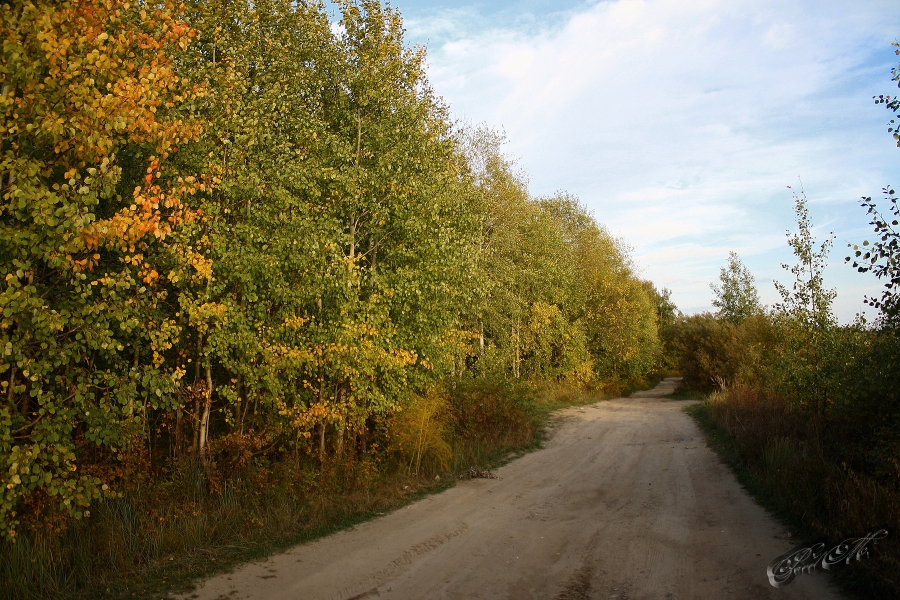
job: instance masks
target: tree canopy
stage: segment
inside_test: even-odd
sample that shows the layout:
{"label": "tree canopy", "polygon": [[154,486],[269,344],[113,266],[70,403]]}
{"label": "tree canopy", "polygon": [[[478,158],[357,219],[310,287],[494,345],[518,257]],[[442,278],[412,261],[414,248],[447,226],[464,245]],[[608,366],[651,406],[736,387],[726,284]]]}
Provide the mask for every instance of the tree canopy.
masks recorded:
{"label": "tree canopy", "polygon": [[83,518],[96,498],[118,494],[135,477],[198,465],[208,474],[225,464],[365,455],[375,452],[391,416],[444,382],[483,377],[598,383],[645,376],[658,358],[657,299],[635,273],[625,245],[610,235],[570,194],[534,199],[516,166],[501,153],[502,136],[486,128],[458,128],[425,78],[425,49],[405,45],[400,13],[376,0],[340,1],[338,23],[332,23],[321,2],[192,0],[152,4],[89,0],[36,3],[14,0],[2,12],[0,179],[0,270],[0,378],[5,401],[0,408],[0,528],[11,539],[22,521],[51,513]]}
{"label": "tree canopy", "polygon": [[751,315],[758,314],[762,309],[759,300],[754,277],[747,267],[743,264],[737,252],[730,251],[726,267],[720,268],[719,278],[720,284],[710,283],[710,287],[715,295],[711,304],[718,308],[717,317],[738,325]]}

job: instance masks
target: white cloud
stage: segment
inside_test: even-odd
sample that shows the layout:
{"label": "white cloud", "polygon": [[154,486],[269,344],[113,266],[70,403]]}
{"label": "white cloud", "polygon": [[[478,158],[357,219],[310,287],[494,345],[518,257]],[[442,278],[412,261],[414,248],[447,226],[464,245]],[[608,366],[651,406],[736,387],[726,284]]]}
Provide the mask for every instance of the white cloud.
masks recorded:
{"label": "white cloud", "polygon": [[[546,194],[562,188],[577,194],[613,232],[627,237],[647,277],[673,288],[675,299],[685,307],[709,304],[708,282],[715,279],[729,249],[737,249],[760,278],[783,278],[778,263],[791,260],[783,235],[792,222],[790,186],[802,175],[816,223],[829,223],[841,235],[860,235],[866,220],[854,200],[863,194],[874,194],[897,173],[897,152],[884,129],[887,112],[872,105],[871,95],[890,90],[891,41],[900,29],[900,15],[892,2],[841,3],[728,0],[617,0],[589,5],[544,28],[466,27],[475,17],[466,8],[441,12],[433,22],[417,16],[410,31],[440,31],[441,41],[429,46],[429,75],[436,91],[444,96],[457,118],[505,128],[510,150],[529,174],[534,194]],[[851,318],[861,300],[847,297],[864,281],[849,269],[835,268],[843,318]]]}

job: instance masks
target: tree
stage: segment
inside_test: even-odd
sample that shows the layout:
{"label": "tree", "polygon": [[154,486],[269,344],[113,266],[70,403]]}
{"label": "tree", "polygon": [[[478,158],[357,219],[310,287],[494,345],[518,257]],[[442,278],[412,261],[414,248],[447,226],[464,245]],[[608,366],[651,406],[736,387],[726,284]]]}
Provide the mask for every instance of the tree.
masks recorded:
{"label": "tree", "polygon": [[[864,240],[861,247],[855,244],[847,244],[853,249],[855,260],[848,256],[845,260],[860,272],[872,272],[880,279],[885,281],[881,297],[863,299],[867,304],[879,310],[881,325],[894,329],[900,328],[900,232],[896,229],[900,221],[900,208],[895,190],[887,185],[883,190],[885,200],[888,204],[892,216],[888,217],[883,214],[871,197],[862,197],[861,204],[872,219],[869,224],[873,226],[877,238],[870,244],[869,240]],[[893,113],[895,118],[891,119],[888,130],[897,141],[900,148],[900,128],[897,124],[897,116],[900,111],[900,96],[881,95],[874,98],[877,104],[882,104]],[[892,69],[893,80],[900,86],[900,67]],[[894,41],[895,53],[900,55],[900,43]]]}
{"label": "tree", "polygon": [[758,314],[762,310],[759,300],[754,277],[747,267],[741,262],[739,255],[735,251],[730,251],[727,266],[721,268],[719,278],[721,285],[710,283],[710,287],[715,295],[712,304],[718,308],[717,317],[738,325],[751,315]]}
{"label": "tree", "polygon": [[[199,185],[192,175],[181,176],[168,167],[179,146],[197,137],[199,126],[177,112],[201,93],[180,79],[172,54],[188,46],[194,34],[169,2],[127,4],[109,0],[72,0],[36,3],[14,0],[0,12],[0,37],[3,41],[0,74],[0,310],[0,372],[5,400],[0,408],[0,523],[3,536],[12,537],[27,503],[35,513],[42,506],[80,518],[92,500],[110,491],[113,475],[109,460],[127,455],[148,430],[146,407],[166,405],[181,375],[161,359],[179,335],[161,280],[168,242],[181,225],[197,217],[183,202]],[[84,468],[83,454],[94,456],[93,468]]]}
{"label": "tree", "polygon": [[492,372],[517,378],[568,379],[582,384],[592,379],[625,379],[644,376],[652,367],[658,353],[658,342],[655,298],[635,275],[626,246],[607,232],[573,196],[563,193],[536,199],[529,195],[525,179],[514,170],[514,164],[499,153],[503,136],[481,127],[460,134],[461,149],[468,162],[467,179],[474,189],[480,228],[477,299],[464,319],[475,345],[467,350],[479,373]]}
{"label": "tree", "polygon": [[675,338],[678,325],[682,320],[682,315],[671,298],[671,291],[667,288],[658,289],[649,281],[644,281],[644,287],[648,295],[654,302],[656,306],[657,326],[660,350],[656,369],[665,372],[678,370],[678,349]]}
{"label": "tree", "polygon": [[832,302],[836,294],[834,288],[825,288],[823,272],[834,237],[833,232],[816,248],[805,194],[801,188],[800,193],[792,192],[799,231],[793,234],[787,232],[788,241],[798,262],[794,266],[781,265],[795,276],[791,289],[776,281],[775,286],[783,300],[776,305],[776,318],[782,322],[781,334],[784,338],[780,355],[781,388],[794,402],[812,407],[819,415],[828,411],[830,396],[835,391],[829,386],[830,370],[830,358],[834,356],[836,321],[832,311]]}
{"label": "tree", "polygon": [[576,301],[572,294],[577,278],[572,259],[572,247],[561,233],[557,220],[546,204],[530,197],[526,183],[510,161],[499,152],[504,137],[486,128],[480,127],[457,132],[459,150],[466,160],[465,179],[470,187],[478,221],[477,273],[474,303],[463,312],[463,319],[471,344],[464,349],[471,373],[546,379],[577,377],[591,370],[582,332],[575,322]]}
{"label": "tree", "polygon": [[80,519],[95,498],[121,493],[133,476],[163,477],[199,463],[213,485],[227,465],[302,459],[300,452],[366,450],[366,433],[376,433],[412,396],[422,396],[475,357],[504,377],[588,381],[593,377],[634,377],[647,373],[657,344],[655,298],[636,276],[624,245],[607,233],[572,197],[532,198],[523,179],[497,151],[498,136],[486,131],[468,147],[425,79],[425,49],[405,45],[400,13],[376,0],[338,0],[341,22],[333,24],[323,3],[288,0],[193,0],[125,3],[115,0],[10,1],[0,13],[0,114],[0,499],[0,531],[13,538],[24,513],[36,523],[53,511]]}
{"label": "tree", "polygon": [[[220,436],[242,439],[250,429],[265,433],[267,445],[276,442],[296,449],[315,431],[320,456],[325,456],[327,438],[337,453],[358,433],[363,439],[368,420],[399,408],[411,391],[420,391],[443,373],[461,305],[469,294],[474,251],[474,224],[459,175],[460,164],[445,107],[434,97],[425,78],[423,49],[405,47],[400,13],[375,1],[340,2],[341,27],[333,29],[321,4],[268,0],[258,2],[194,1],[189,4],[199,38],[191,69],[214,94],[201,113],[211,122],[203,139],[189,150],[191,160],[219,177],[217,189],[198,200],[207,220],[193,234],[198,242],[206,238],[214,275],[211,286],[186,286],[180,291],[184,312],[193,316],[197,358],[211,377],[195,371],[196,385],[217,384],[212,402],[225,408],[226,422],[219,425]],[[203,307],[214,302],[223,308],[213,324],[206,324]],[[201,424],[209,411],[185,406]]]}
{"label": "tree", "polygon": [[642,377],[651,371],[658,356],[659,343],[656,299],[649,294],[644,284],[635,274],[628,248],[623,241],[612,236],[605,228],[594,221],[581,217],[576,222],[584,223],[584,227],[566,228],[578,232],[573,237],[575,262],[584,295],[584,325],[597,376],[602,379],[623,380]]}
{"label": "tree", "polygon": [[848,244],[854,251],[854,258],[846,257],[846,262],[850,262],[860,273],[871,272],[878,278],[886,281],[880,298],[865,297],[864,302],[880,311],[879,321],[882,326],[894,329],[900,328],[900,231],[896,228],[900,222],[900,206],[895,191],[889,187],[883,189],[885,199],[889,205],[893,217],[887,217],[879,211],[876,203],[869,197],[864,197],[860,203],[871,217],[870,225],[874,226],[874,232],[878,237],[871,244],[868,239],[863,241],[862,245]]}
{"label": "tree", "polygon": [[789,271],[796,277],[790,289],[779,282],[775,282],[775,286],[783,300],[776,305],[776,309],[796,320],[805,327],[820,329],[832,326],[836,322],[832,312],[832,302],[836,295],[835,289],[825,288],[823,272],[834,237],[833,233],[816,248],[812,232],[812,223],[809,215],[805,193],[801,188],[800,193],[793,192],[793,196],[798,228],[798,233],[787,233],[788,241],[798,261],[793,267],[783,263],[781,267]]}

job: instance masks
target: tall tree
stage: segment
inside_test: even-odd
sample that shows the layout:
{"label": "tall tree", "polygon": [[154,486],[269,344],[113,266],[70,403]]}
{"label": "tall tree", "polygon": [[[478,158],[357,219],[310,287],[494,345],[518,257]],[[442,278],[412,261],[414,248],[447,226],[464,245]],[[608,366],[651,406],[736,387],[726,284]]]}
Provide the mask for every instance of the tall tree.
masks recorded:
{"label": "tall tree", "polygon": [[836,291],[825,286],[823,272],[834,237],[832,233],[818,247],[812,233],[812,223],[808,213],[806,197],[801,188],[800,193],[794,192],[793,196],[798,228],[798,233],[788,233],[788,242],[797,260],[794,265],[781,265],[795,276],[791,289],[776,281],[776,288],[783,300],[776,305],[776,317],[783,322],[780,333],[785,337],[780,356],[782,387],[797,403],[810,406],[822,415],[828,410],[831,397],[835,392],[829,381],[834,363],[828,359],[833,356],[837,323],[832,310],[832,304]]}
{"label": "tall tree", "polygon": [[[227,408],[228,423],[220,428],[243,437],[248,406],[256,406],[257,432],[295,446],[315,431],[320,455],[326,453],[326,430],[333,432],[334,450],[340,452],[348,435],[363,432],[369,417],[394,410],[411,388],[420,387],[440,373],[459,306],[471,285],[467,282],[473,257],[472,226],[458,177],[459,165],[445,109],[433,96],[425,78],[422,49],[404,47],[400,14],[375,2],[341,2],[341,27],[333,30],[322,5],[277,0],[262,2],[195,2],[192,21],[201,33],[193,67],[215,93],[205,112],[211,122],[206,138],[192,150],[192,159],[220,178],[216,191],[201,198],[206,227],[195,231],[198,240],[207,239],[213,265],[212,285],[184,290],[186,313],[215,316],[212,326],[198,319],[194,336],[210,377],[197,376],[198,383],[217,382],[214,402]],[[206,412],[194,405],[194,423],[202,423]],[[211,302],[221,305],[221,314],[200,310]]]}

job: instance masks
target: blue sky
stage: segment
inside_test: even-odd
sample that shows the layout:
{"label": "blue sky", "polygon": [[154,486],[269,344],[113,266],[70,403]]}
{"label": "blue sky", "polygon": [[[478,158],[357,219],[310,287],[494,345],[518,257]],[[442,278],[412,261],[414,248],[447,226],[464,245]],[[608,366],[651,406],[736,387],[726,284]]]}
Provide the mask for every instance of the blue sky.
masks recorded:
{"label": "blue sky", "polygon": [[889,112],[872,101],[873,94],[898,92],[889,70],[900,61],[889,44],[900,37],[900,7],[895,0],[863,2],[730,0],[494,1],[490,2],[397,0],[391,3],[403,15],[409,43],[427,45],[430,83],[461,123],[482,123],[507,132],[507,151],[529,175],[531,193],[542,196],[562,189],[577,195],[612,232],[628,240],[642,276],[671,289],[678,307],[689,313],[711,308],[710,282],[715,280],[731,249],[737,251],[756,277],[762,300],[770,305],[778,300],[771,280],[791,281],[779,264],[793,261],[784,234],[794,227],[791,192],[801,178],[819,240],[833,230],[837,238],[825,278],[837,289],[836,312],[845,323],[863,308],[863,294],[879,294],[879,283],[844,264],[848,242],[860,242],[870,229],[857,199],[864,195],[879,196],[884,184],[900,185],[900,150],[886,131]]}

